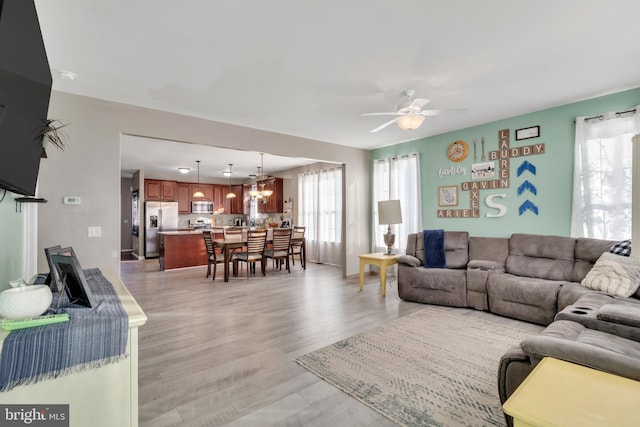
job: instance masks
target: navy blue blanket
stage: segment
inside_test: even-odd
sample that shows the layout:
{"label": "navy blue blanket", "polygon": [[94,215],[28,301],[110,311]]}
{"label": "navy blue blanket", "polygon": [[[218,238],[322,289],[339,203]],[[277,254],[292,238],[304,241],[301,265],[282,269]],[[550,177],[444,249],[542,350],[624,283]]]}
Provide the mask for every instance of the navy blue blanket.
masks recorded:
{"label": "navy blue blanket", "polygon": [[446,268],[446,262],[444,244],[444,230],[423,230],[424,250],[424,268]]}
{"label": "navy blue blanket", "polygon": [[5,391],[22,384],[27,384],[85,369],[96,368],[108,363],[116,362],[127,356],[126,349],[128,338],[128,317],[111,283],[104,277],[99,269],[86,269],[84,273],[89,287],[96,303],[94,307],[89,308],[69,303],[66,292],[55,292],[50,312],[67,312],[71,321],[66,322],[11,331],[4,341],[0,361],[0,391]]}

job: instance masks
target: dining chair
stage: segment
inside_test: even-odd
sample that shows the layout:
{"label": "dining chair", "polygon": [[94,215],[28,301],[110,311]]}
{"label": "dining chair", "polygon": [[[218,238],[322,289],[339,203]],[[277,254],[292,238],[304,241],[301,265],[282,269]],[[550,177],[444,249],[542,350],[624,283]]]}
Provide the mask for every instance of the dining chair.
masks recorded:
{"label": "dining chair", "polygon": [[234,253],[233,256],[234,268],[234,272],[237,271],[237,262],[243,262],[247,263],[247,280],[251,272],[255,273],[255,263],[260,261],[262,275],[265,276],[266,274],[265,270],[266,266],[264,254],[266,246],[266,240],[267,234],[266,230],[250,230],[247,235],[246,250]]}
{"label": "dining chair", "polygon": [[292,230],[289,228],[276,228],[272,230],[272,241],[271,248],[265,250],[265,259],[272,258],[275,269],[276,264],[281,270],[283,261],[286,261],[286,270],[290,273],[289,257],[291,249],[291,240]]}
{"label": "dining chair", "polygon": [[215,245],[213,239],[212,232],[209,230],[205,230],[202,232],[204,241],[207,254],[207,270],[206,277],[208,278],[211,274],[211,267],[213,264],[213,273],[212,280],[215,280],[216,272],[217,268],[217,264],[224,263],[224,259],[221,257],[219,259],[215,250]]}
{"label": "dining chair", "polygon": [[306,226],[294,226],[292,230],[291,241],[291,247],[290,254],[291,260],[293,265],[295,265],[295,256],[298,255],[301,264],[304,270],[306,267],[303,256],[303,248],[305,236]]}

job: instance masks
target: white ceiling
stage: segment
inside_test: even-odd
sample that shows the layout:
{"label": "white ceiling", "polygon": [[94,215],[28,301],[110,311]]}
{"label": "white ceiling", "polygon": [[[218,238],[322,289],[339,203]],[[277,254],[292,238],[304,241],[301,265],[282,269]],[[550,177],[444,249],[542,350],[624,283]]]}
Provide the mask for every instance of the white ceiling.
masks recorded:
{"label": "white ceiling", "polygon": [[[264,0],[221,1],[207,0],[164,1],[152,0],[114,0],[101,2],[81,0],[35,0],[54,81],[53,89],[264,130],[366,149],[399,143],[640,86],[640,65],[638,23],[640,0],[538,0],[405,0],[398,2],[375,0],[326,0],[322,1]],[[428,108],[467,108],[467,113],[428,117],[417,131],[402,131],[394,125],[374,134],[369,132],[388,118],[359,116],[364,112],[394,111],[402,100],[401,91],[415,88],[417,97],[431,99]],[[78,75],[74,81],[60,79],[59,72],[67,69]]]}
{"label": "white ceiling", "polygon": [[[268,175],[305,165],[316,163],[313,159],[287,157],[255,152],[219,148],[207,145],[194,144],[129,135],[122,135],[121,140],[121,166],[122,176],[129,177],[138,169],[144,170],[146,178],[177,180],[185,182],[196,182],[198,174],[198,165],[196,161],[200,159],[200,182],[228,182],[229,178],[225,177],[221,172],[229,170],[229,163],[233,164],[231,180],[234,183],[246,182],[253,175],[259,175],[258,166],[263,170],[262,174]],[[180,174],[177,169],[181,167],[191,168],[188,174]],[[281,173],[276,175],[284,178]]]}

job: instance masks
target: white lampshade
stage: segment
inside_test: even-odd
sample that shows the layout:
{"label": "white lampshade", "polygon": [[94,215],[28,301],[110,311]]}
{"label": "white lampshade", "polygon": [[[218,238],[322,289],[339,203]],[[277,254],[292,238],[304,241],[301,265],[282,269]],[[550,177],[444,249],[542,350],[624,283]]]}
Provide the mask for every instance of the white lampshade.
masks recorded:
{"label": "white lampshade", "polygon": [[386,201],[378,201],[378,212],[379,224],[397,224],[402,223],[402,214],[401,209],[400,200],[390,200]]}
{"label": "white lampshade", "polygon": [[424,120],[425,116],[418,114],[407,114],[397,118],[396,122],[399,127],[404,130],[414,130],[420,127]]}

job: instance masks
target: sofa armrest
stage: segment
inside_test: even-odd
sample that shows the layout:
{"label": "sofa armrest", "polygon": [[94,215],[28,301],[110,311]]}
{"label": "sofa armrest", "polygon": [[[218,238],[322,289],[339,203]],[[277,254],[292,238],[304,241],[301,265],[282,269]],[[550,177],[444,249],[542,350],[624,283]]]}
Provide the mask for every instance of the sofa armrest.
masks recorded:
{"label": "sofa armrest", "polygon": [[640,381],[640,343],[600,331],[590,329],[571,321],[560,320],[554,322],[538,335],[526,337],[521,343],[521,347],[525,354],[529,356],[533,364],[537,364],[543,357],[552,357],[598,370]]}
{"label": "sofa armrest", "polygon": [[[501,404],[504,404],[511,395],[530,373],[533,367],[529,358],[518,346],[511,348],[501,357],[498,370],[498,391]],[[512,417],[504,413],[505,420],[508,427],[513,427],[513,421]]]}
{"label": "sofa armrest", "polygon": [[640,327],[640,306],[637,306],[625,304],[617,304],[613,303],[611,304],[605,304],[598,310],[597,317],[600,320],[636,327]]}
{"label": "sofa armrest", "polygon": [[423,264],[422,263],[418,258],[410,255],[400,255],[397,260],[399,264],[401,264],[413,267],[417,267]]}
{"label": "sofa armrest", "polygon": [[488,271],[504,272],[505,266],[503,262],[492,261],[486,260],[470,260],[466,267],[469,269],[478,269]]}

